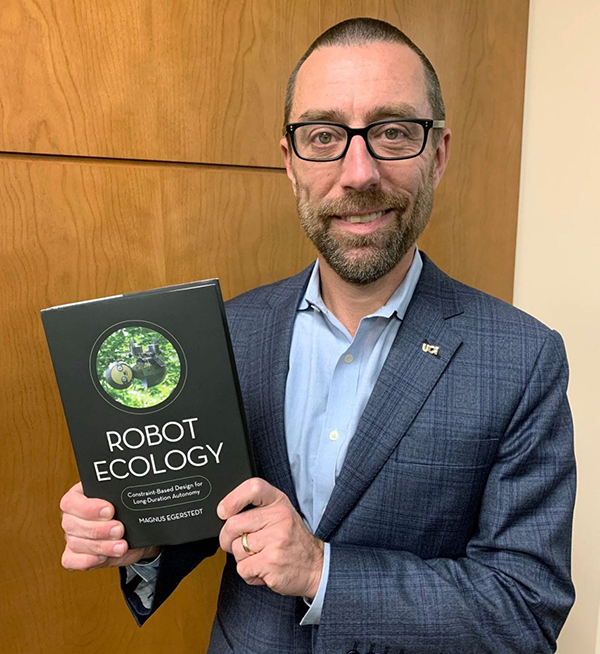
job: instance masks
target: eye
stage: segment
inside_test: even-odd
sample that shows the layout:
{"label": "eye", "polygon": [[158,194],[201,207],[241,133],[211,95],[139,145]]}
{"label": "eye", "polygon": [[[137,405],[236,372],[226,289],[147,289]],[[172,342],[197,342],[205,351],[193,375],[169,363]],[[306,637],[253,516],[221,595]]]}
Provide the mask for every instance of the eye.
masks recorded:
{"label": "eye", "polygon": [[345,133],[341,129],[331,125],[308,125],[297,131],[297,138],[314,147],[322,147],[337,144],[345,140]]}
{"label": "eye", "polygon": [[333,140],[333,136],[330,132],[322,131],[313,136],[313,140],[315,140],[322,145],[326,145],[330,144]]}
{"label": "eye", "polygon": [[388,140],[396,140],[401,139],[404,135],[399,129],[395,128],[389,128],[385,130],[384,134],[384,138]]}

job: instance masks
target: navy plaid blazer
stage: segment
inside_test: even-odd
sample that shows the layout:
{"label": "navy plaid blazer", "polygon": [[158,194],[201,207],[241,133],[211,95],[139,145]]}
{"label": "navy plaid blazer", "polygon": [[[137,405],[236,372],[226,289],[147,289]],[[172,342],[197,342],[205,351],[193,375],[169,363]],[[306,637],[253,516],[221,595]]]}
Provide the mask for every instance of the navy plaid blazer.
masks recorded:
{"label": "navy plaid blazer", "polygon": [[[247,586],[236,573],[234,558],[227,556],[209,654],[456,654],[531,654],[555,652],[557,635],[575,598],[570,578],[570,541],[575,482],[572,424],[566,394],[568,370],[561,336],[514,307],[449,278],[424,255],[424,268],[404,320],[352,440],[346,459],[315,535],[331,544],[330,574],[320,626],[298,626],[306,607],[300,598],[279,596],[265,587]],[[284,438],[284,395],[294,317],[311,269],[293,277],[249,292],[227,303],[227,312],[258,474],[286,493],[298,509]],[[217,549],[215,540],[168,548],[163,552],[152,611],[156,610],[188,572]],[[436,355],[424,350],[423,343],[440,347]],[[140,624],[149,616],[136,614]]]}

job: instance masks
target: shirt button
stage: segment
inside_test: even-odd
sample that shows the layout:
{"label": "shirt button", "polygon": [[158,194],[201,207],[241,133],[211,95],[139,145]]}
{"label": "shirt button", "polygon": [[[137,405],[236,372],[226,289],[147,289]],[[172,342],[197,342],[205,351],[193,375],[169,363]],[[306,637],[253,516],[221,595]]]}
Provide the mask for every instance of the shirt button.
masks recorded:
{"label": "shirt button", "polygon": [[353,362],[354,358],[352,354],[346,354],[344,357],[344,362],[348,364]]}
{"label": "shirt button", "polygon": [[339,437],[338,431],[334,430],[330,432],[329,437],[331,441],[337,441]]}

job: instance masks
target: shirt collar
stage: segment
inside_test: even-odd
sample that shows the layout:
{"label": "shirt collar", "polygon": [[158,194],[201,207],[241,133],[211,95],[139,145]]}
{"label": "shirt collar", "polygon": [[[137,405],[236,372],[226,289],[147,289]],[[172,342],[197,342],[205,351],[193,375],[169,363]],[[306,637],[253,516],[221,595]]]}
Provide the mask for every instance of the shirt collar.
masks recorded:
{"label": "shirt collar", "polygon": [[[423,267],[422,259],[418,247],[415,247],[415,253],[410,267],[405,277],[386,304],[369,316],[378,316],[389,318],[394,314],[402,321],[412,297]],[[302,311],[311,308],[321,312],[328,313],[320,293],[320,284],[319,263],[317,259],[314,266],[305,292],[298,306],[298,310]]]}

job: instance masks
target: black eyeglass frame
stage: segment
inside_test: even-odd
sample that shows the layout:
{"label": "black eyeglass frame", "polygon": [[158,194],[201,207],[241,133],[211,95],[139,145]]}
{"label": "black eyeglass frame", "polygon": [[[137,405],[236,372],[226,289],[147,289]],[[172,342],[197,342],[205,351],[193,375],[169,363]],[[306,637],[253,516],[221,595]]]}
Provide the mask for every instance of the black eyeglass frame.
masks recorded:
{"label": "black eyeglass frame", "polygon": [[[285,125],[285,129],[286,135],[291,142],[293,150],[297,157],[303,160],[313,162],[330,162],[340,160],[346,155],[353,137],[358,136],[362,137],[369,153],[372,157],[379,160],[390,161],[404,160],[414,158],[420,156],[426,147],[429,133],[431,129],[445,128],[445,120],[409,118],[411,119],[387,119],[374,122],[361,128],[352,128],[344,124],[326,121],[309,121],[292,123]],[[422,147],[417,153],[406,156],[398,157],[384,157],[376,154],[373,150],[367,137],[368,131],[374,127],[381,125],[395,123],[413,123],[421,125],[424,130],[424,135]],[[341,154],[333,158],[321,159],[308,158],[299,154],[296,144],[295,137],[295,130],[306,125],[322,125],[336,127],[343,129],[347,134],[348,138],[344,149]]]}

